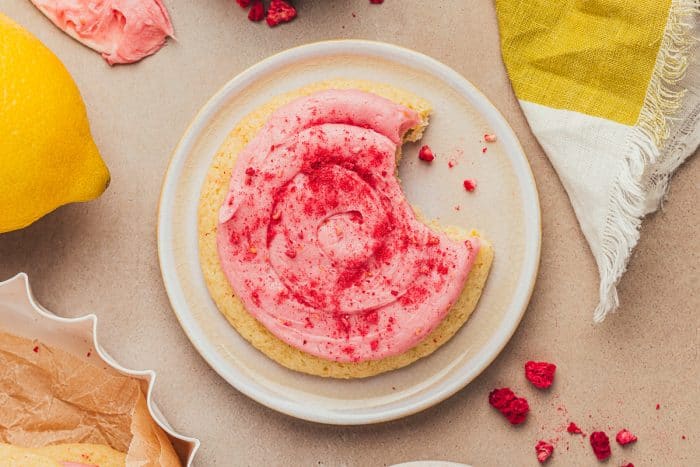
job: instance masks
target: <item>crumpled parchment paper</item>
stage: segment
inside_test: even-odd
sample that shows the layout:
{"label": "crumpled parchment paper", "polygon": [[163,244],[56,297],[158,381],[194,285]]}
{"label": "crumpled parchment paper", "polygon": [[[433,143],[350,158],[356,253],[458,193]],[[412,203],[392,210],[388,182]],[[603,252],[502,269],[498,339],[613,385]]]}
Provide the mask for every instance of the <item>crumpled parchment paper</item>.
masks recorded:
{"label": "crumpled parchment paper", "polygon": [[104,444],[127,454],[127,467],[164,466],[181,466],[180,461],[167,436],[150,415],[141,381],[121,374],[104,363],[96,354],[91,355],[94,362],[87,361],[60,349],[44,345],[40,342],[0,332],[0,442],[26,447],[39,447],[52,444],[73,443],[87,443]]}

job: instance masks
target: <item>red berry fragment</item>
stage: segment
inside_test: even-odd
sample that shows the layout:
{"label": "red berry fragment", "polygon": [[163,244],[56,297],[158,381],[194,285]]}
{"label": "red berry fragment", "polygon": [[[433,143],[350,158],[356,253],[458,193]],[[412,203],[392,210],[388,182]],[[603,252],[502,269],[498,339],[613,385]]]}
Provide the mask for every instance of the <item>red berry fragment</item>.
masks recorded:
{"label": "red berry fragment", "polygon": [[491,143],[496,141],[496,139],[497,139],[495,134],[484,134],[484,141],[488,143]]}
{"label": "red berry fragment", "polygon": [[567,428],[567,432],[571,433],[572,434],[583,434],[582,430],[573,422],[570,422],[569,426]]}
{"label": "red berry fragment", "polygon": [[33,350],[34,353],[38,353],[39,352],[39,348],[38,346],[34,346],[32,350]]}
{"label": "red berry fragment", "polygon": [[489,404],[498,410],[508,419],[511,424],[516,425],[522,423],[526,420],[529,409],[528,401],[524,398],[517,397],[510,388],[500,388],[492,391],[489,395]]}
{"label": "red berry fragment", "polygon": [[590,435],[590,442],[595,455],[598,460],[604,460],[610,457],[611,453],[610,443],[608,436],[603,431],[598,431],[594,432]]}
{"label": "red berry fragment", "polygon": [[475,180],[473,179],[466,179],[463,181],[463,185],[466,191],[471,192],[475,190],[477,185]]}
{"label": "red berry fragment", "polygon": [[525,365],[525,376],[533,385],[541,389],[549,388],[552,384],[556,369],[556,365],[546,362],[540,362],[528,361]]}
{"label": "red berry fragment", "polygon": [[239,6],[243,8],[248,8],[246,7],[250,6],[252,0],[236,0],[236,2]]}
{"label": "red berry fragment", "polygon": [[435,158],[434,154],[431,149],[428,145],[425,145],[420,148],[418,155],[420,159],[424,161],[429,162],[433,161]]}
{"label": "red berry fragment", "polygon": [[540,440],[535,447],[535,450],[537,454],[537,458],[540,463],[546,462],[552,454],[554,449],[553,445],[545,441]]}
{"label": "red berry fragment", "polygon": [[384,0],[370,0],[370,3],[373,4],[382,4]]}
{"label": "red berry fragment", "polygon": [[255,0],[249,12],[248,17],[249,21],[258,22],[265,18],[265,12],[263,2],[262,0]]}
{"label": "red berry fragment", "polygon": [[623,446],[637,441],[638,438],[627,429],[622,429],[617,433],[616,438],[617,443]]}
{"label": "red berry fragment", "polygon": [[630,462],[631,463],[628,463],[621,466],[623,467],[634,467],[634,464]]}
{"label": "red berry fragment", "polygon": [[266,19],[268,26],[273,27],[279,25],[279,24],[288,22],[296,18],[297,12],[295,8],[285,0],[271,0]]}

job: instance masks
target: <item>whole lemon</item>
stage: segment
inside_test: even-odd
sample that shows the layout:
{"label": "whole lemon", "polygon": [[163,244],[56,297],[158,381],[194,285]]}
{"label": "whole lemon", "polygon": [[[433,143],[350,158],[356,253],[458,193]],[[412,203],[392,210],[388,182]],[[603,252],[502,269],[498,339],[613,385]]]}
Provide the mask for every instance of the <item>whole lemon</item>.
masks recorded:
{"label": "whole lemon", "polygon": [[99,196],[109,184],[110,175],[91,136],[85,106],[75,82],[58,58],[33,35],[0,13],[0,233],[25,227],[56,208],[67,203],[91,200]]}

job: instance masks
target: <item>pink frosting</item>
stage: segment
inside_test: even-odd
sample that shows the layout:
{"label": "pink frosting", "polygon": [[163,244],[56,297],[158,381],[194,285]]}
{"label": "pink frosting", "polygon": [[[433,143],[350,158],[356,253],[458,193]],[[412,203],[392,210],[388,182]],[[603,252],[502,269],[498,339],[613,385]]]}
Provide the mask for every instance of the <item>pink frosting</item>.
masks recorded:
{"label": "pink frosting", "polygon": [[173,28],[166,9],[161,0],[31,0],[37,8],[49,18],[55,25],[80,42],[101,53],[102,57],[111,65],[135,62],[158,51],[165,43],[167,37],[173,35]]}
{"label": "pink frosting", "polygon": [[274,113],[256,137],[240,153],[231,178],[229,192],[220,210],[217,243],[222,267],[230,283],[251,314],[284,342],[321,358],[343,362],[379,359],[402,353],[416,345],[440,323],[461,292],[479,248],[478,239],[457,242],[440,233],[436,233],[417,220],[395,177],[395,153],[405,131],[421,121],[414,111],[373,94],[352,90],[328,90],[295,100]]}

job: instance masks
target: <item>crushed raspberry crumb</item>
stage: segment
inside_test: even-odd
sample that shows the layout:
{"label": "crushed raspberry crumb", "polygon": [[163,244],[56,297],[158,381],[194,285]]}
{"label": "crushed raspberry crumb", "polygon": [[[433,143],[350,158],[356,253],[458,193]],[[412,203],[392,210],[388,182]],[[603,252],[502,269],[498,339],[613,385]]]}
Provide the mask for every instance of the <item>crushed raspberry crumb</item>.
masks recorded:
{"label": "crushed raspberry crumb", "polygon": [[288,22],[294,19],[297,15],[296,9],[285,0],[271,0],[266,19],[267,24],[271,27],[277,26],[279,24]]}
{"label": "crushed raspberry crumb", "polygon": [[622,429],[617,433],[616,438],[617,443],[623,446],[632,443],[636,442],[638,438],[627,429]]}
{"label": "crushed raspberry crumb", "polygon": [[39,348],[38,346],[34,346],[32,350],[33,350],[34,353],[38,353],[39,352]]}
{"label": "crushed raspberry crumb", "polygon": [[492,391],[489,395],[489,404],[498,410],[508,419],[510,423],[514,425],[522,423],[526,420],[529,409],[528,401],[524,398],[517,397],[510,388],[500,388]]}
{"label": "crushed raspberry crumb", "polygon": [[[265,11],[264,6],[262,0],[255,0],[248,14],[248,20],[255,22],[259,22],[265,18]],[[248,1],[250,0],[245,0]]]}
{"label": "crushed raspberry crumb", "polygon": [[553,382],[554,374],[556,370],[556,365],[548,362],[540,362],[528,361],[525,365],[525,375],[528,381],[538,388],[543,389],[549,388]]}
{"label": "crushed raspberry crumb", "polygon": [[251,4],[251,0],[236,0],[236,2],[239,6],[243,8],[247,8]]}
{"label": "crushed raspberry crumb", "polygon": [[466,179],[463,181],[463,185],[466,191],[471,192],[473,192],[476,188],[476,181],[473,179]]}
{"label": "crushed raspberry crumb", "polygon": [[482,153],[486,153],[487,151],[487,147],[482,147]]}
{"label": "crushed raspberry crumb", "polygon": [[567,432],[571,433],[572,434],[583,434],[582,430],[573,422],[570,422],[569,426],[567,428]]}
{"label": "crushed raspberry crumb", "polygon": [[605,432],[599,431],[593,432],[590,436],[590,443],[594,452],[594,453],[598,460],[604,460],[610,457],[611,453],[610,443],[608,437]]}
{"label": "crushed raspberry crumb", "polygon": [[449,160],[448,163],[448,168],[453,168],[455,165],[456,164],[455,161],[451,160]]}
{"label": "crushed raspberry crumb", "polygon": [[660,404],[657,403],[655,408],[657,409],[655,410],[659,410],[660,408]]}
{"label": "crushed raspberry crumb", "polygon": [[630,462],[631,463],[628,463],[621,466],[623,467],[634,467],[634,464]]}
{"label": "crushed raspberry crumb", "polygon": [[540,463],[545,463],[549,458],[552,454],[554,449],[553,445],[545,441],[540,440],[535,447],[535,450],[537,454],[537,458]]}
{"label": "crushed raspberry crumb", "polygon": [[484,141],[488,143],[491,143],[496,141],[496,139],[497,139],[495,134],[490,134],[486,133],[488,134],[484,134]]}
{"label": "crushed raspberry crumb", "polygon": [[425,145],[420,148],[419,153],[419,159],[424,160],[422,161],[430,162],[434,160],[435,158],[434,154],[431,149],[428,145]]}
{"label": "crushed raspberry crumb", "polygon": [[384,0],[370,0],[370,4],[382,4]]}

